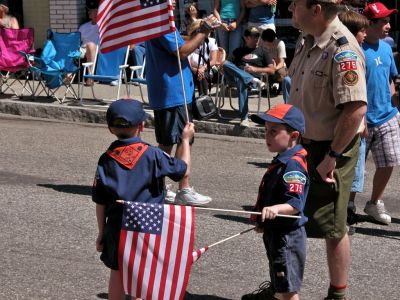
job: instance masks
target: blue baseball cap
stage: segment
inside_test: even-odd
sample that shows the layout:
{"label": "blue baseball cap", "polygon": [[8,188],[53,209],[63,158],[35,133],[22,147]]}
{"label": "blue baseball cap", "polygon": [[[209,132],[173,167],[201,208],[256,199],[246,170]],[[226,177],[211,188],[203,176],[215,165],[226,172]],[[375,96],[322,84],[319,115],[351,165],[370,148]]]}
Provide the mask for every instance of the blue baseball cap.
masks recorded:
{"label": "blue baseball cap", "polygon": [[270,122],[275,123],[285,124],[300,132],[303,135],[305,131],[305,123],[304,116],[300,109],[292,105],[288,104],[279,104],[274,106],[269,110],[261,114],[251,115],[251,120],[258,124],[265,124],[266,121]]}
{"label": "blue baseball cap", "polygon": [[150,116],[144,111],[142,102],[132,99],[120,99],[113,102],[109,107],[106,114],[107,123],[109,127],[127,128],[134,127],[146,120]]}

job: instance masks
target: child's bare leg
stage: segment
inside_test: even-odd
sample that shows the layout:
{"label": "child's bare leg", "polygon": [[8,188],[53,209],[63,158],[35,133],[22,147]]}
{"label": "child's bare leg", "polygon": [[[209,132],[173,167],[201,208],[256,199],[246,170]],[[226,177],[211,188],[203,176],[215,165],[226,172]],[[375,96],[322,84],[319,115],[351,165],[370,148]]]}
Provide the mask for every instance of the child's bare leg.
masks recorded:
{"label": "child's bare leg", "polygon": [[[125,295],[121,279],[120,280],[120,275],[119,271],[113,270],[111,270],[110,277],[109,285],[108,298],[110,300],[126,300]],[[128,299],[135,300],[142,300],[139,298],[131,297]]]}
{"label": "child's bare leg", "polygon": [[125,300],[125,295],[121,280],[119,271],[115,270],[111,270],[110,275],[108,297],[109,300]]}
{"label": "child's bare leg", "polygon": [[284,300],[298,300],[300,299],[298,293],[296,292],[292,292],[294,293],[276,293],[275,296],[277,299]]}

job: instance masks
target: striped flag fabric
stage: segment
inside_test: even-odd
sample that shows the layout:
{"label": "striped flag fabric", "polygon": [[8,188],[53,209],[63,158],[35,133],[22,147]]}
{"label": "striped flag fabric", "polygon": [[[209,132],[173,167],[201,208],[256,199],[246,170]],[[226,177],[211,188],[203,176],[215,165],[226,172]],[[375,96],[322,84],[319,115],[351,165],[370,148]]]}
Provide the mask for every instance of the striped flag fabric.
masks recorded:
{"label": "striped flag fabric", "polygon": [[110,52],[119,48],[141,42],[161,36],[167,33],[175,31],[175,25],[171,0],[101,0],[99,6],[97,17],[97,23],[99,27],[100,37],[100,46],[102,53]]}
{"label": "striped flag fabric", "polygon": [[129,202],[124,202],[123,216],[120,237],[118,258],[123,286],[126,294],[139,298],[150,300],[151,299],[164,300],[183,299],[189,279],[191,265],[206,251],[208,247],[193,251],[194,241],[194,207],[176,205]]}

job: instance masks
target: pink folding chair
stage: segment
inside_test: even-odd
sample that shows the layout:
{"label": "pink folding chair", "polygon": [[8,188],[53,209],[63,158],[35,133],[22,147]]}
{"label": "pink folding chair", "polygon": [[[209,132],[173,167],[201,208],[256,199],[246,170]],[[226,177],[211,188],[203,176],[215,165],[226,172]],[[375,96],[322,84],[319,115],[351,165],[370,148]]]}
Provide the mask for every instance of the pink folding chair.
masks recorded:
{"label": "pink folding chair", "polygon": [[[16,29],[4,28],[0,28],[0,71],[1,75],[0,80],[0,93],[3,93],[9,90],[17,96],[22,97],[26,89],[32,96],[32,88],[29,82],[29,61],[26,57],[35,52],[33,45],[34,39],[34,31],[30,28]],[[16,88],[16,84],[22,85],[22,89],[21,93],[17,93]]]}

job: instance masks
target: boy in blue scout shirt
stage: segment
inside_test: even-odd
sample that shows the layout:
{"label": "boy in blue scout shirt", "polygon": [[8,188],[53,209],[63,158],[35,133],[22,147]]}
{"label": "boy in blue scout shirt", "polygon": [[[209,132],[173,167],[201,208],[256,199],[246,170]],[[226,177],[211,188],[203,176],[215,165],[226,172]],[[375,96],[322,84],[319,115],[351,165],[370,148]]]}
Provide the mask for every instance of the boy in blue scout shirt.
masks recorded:
{"label": "boy in blue scout shirt", "polygon": [[96,240],[96,250],[102,253],[100,257],[104,264],[111,269],[109,285],[109,299],[125,299],[124,292],[118,269],[118,248],[123,209],[121,204],[115,203],[118,199],[129,201],[164,204],[164,177],[167,176],[176,182],[189,175],[190,165],[190,150],[189,142],[194,136],[194,123],[187,123],[182,133],[182,144],[181,151],[177,151],[176,158],[171,157],[157,147],[152,146],[142,141],[140,135],[144,128],[144,122],[148,116],[143,109],[142,103],[136,100],[122,99],[112,103],[108,109],[106,117],[110,132],[117,136],[118,140],[114,141],[100,158],[98,164],[92,191],[92,198],[96,205],[96,214],[98,226],[98,236]]}
{"label": "boy in blue scout shirt", "polygon": [[[265,141],[269,151],[278,153],[269,166],[261,182],[257,202],[254,208],[262,213],[257,220],[257,231],[264,232],[263,239],[269,262],[271,284],[260,288],[257,292],[243,296],[242,300],[253,299],[286,299],[294,300],[299,299],[298,293],[302,282],[306,253],[306,233],[303,225],[307,222],[307,217],[304,216],[303,211],[310,183],[307,171],[306,158],[307,152],[299,143],[304,130],[304,116],[298,108],[288,104],[279,104],[263,114],[252,115],[251,120],[256,123],[265,125]],[[277,214],[297,215],[301,218],[276,218]]]}

